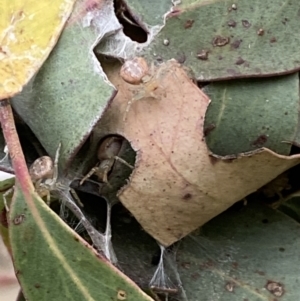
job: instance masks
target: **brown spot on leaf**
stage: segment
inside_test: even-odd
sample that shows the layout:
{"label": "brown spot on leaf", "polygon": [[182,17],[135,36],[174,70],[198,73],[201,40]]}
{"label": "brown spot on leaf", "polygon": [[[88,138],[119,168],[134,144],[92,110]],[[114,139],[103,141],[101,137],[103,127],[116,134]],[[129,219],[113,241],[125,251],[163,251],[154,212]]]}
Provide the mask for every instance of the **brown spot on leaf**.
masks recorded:
{"label": "brown spot on leaf", "polygon": [[237,23],[233,20],[229,20],[227,24],[228,26],[233,28],[237,26],[236,25]]}
{"label": "brown spot on leaf", "polygon": [[37,282],[34,286],[36,287],[34,288],[40,288],[42,286],[38,283]]}
{"label": "brown spot on leaf", "polygon": [[185,23],[184,28],[187,29],[191,28],[193,26],[194,20],[187,20]]}
{"label": "brown spot on leaf", "polygon": [[262,36],[264,35],[264,29],[260,28],[259,30],[258,28],[257,35]]}
{"label": "brown spot on leaf", "polygon": [[177,58],[176,59],[178,63],[183,64],[186,60],[186,55],[183,53],[177,53]]}
{"label": "brown spot on leaf", "polygon": [[257,139],[253,141],[251,145],[259,147],[263,146],[266,142],[267,142],[268,138],[265,134],[261,134],[263,135],[260,135]]}
{"label": "brown spot on leaf", "polygon": [[126,300],[127,296],[126,292],[123,290],[118,290],[117,297],[118,300]]}
{"label": "brown spot on leaf", "polygon": [[162,63],[163,62],[163,58],[159,55],[156,57],[156,61],[159,63]]}
{"label": "brown spot on leaf", "polygon": [[222,47],[226,45],[230,42],[230,38],[228,37],[216,36],[213,40],[212,42],[213,46]]}
{"label": "brown spot on leaf", "polygon": [[14,218],[13,223],[16,225],[20,225],[25,219],[25,215],[23,214],[19,214],[21,215],[18,215]]}
{"label": "brown spot on leaf", "polygon": [[273,37],[270,39],[270,43],[274,43],[278,41],[277,40],[275,37]]}
{"label": "brown spot on leaf", "polygon": [[233,262],[232,265],[233,268],[236,269],[238,268],[239,264],[237,262]]}
{"label": "brown spot on leaf", "polygon": [[238,49],[242,41],[243,40],[236,40],[232,43],[231,44],[231,48],[236,49]]}
{"label": "brown spot on leaf", "polygon": [[235,288],[234,283],[230,282],[228,282],[225,286],[226,290],[229,292],[233,292],[234,290],[234,286]]}
{"label": "brown spot on leaf", "polygon": [[258,270],[257,270],[254,272],[260,275],[260,276],[264,276],[265,274],[265,272]]}
{"label": "brown spot on leaf", "polygon": [[201,50],[197,55],[197,58],[201,60],[208,60],[208,56],[209,52],[208,50],[203,50],[205,49]]}
{"label": "brown spot on leaf", "polygon": [[272,281],[268,281],[265,287],[268,291],[274,295],[274,296],[279,297],[283,296],[284,292],[285,293],[284,289],[283,284],[282,284],[278,282]]}
{"label": "brown spot on leaf", "polygon": [[192,194],[188,193],[187,193],[183,196],[183,200],[190,200],[192,198]]}
{"label": "brown spot on leaf", "polygon": [[167,16],[167,18],[170,18],[179,16],[181,14],[181,10],[177,8],[174,8]]}
{"label": "brown spot on leaf", "polygon": [[245,63],[245,60],[240,57],[239,57],[236,62],[235,64],[237,65],[241,65]]}
{"label": "brown spot on leaf", "polygon": [[251,23],[247,20],[242,20],[242,23],[243,27],[248,28],[250,28],[251,27]]}

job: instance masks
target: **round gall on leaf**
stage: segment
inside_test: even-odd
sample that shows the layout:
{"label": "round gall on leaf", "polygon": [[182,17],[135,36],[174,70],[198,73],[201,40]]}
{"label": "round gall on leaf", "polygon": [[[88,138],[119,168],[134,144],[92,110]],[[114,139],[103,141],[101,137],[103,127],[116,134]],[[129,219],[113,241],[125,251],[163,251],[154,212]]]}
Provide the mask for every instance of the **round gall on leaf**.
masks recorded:
{"label": "round gall on leaf", "polygon": [[131,84],[136,85],[140,84],[142,82],[142,78],[147,74],[149,69],[147,63],[145,59],[141,57],[136,57],[135,59],[129,60],[126,61],[121,68],[120,73],[120,75],[124,81]]}

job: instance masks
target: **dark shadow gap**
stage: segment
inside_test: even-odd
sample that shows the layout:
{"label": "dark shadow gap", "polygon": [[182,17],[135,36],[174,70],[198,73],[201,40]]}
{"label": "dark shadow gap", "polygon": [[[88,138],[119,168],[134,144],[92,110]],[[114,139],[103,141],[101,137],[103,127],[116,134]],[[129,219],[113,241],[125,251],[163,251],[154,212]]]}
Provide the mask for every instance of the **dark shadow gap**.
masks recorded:
{"label": "dark shadow gap", "polygon": [[134,12],[130,10],[125,1],[119,0],[115,0],[114,3],[115,13],[120,23],[123,27],[123,31],[125,35],[129,37],[130,39],[139,43],[144,43],[147,41],[148,35],[148,31],[144,24],[143,24],[138,16],[134,14]]}

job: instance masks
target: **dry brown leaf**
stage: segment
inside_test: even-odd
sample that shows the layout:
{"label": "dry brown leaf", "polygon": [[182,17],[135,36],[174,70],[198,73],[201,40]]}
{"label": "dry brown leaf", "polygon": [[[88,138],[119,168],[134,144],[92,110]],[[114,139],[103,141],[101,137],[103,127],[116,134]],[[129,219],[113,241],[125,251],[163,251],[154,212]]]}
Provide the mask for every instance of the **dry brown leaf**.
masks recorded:
{"label": "dry brown leaf", "polygon": [[[170,60],[153,73],[152,84],[146,86],[142,84],[136,87],[125,82],[119,77],[119,66],[114,69],[110,66],[108,76],[118,90],[118,94],[111,103],[109,108],[102,118],[98,127],[100,136],[115,133],[122,135],[129,140],[133,148],[137,153],[135,168],[131,176],[130,181],[119,193],[120,200],[129,210],[148,233],[165,246],[172,244],[225,210],[233,204],[270,181],[284,171],[300,162],[299,156],[286,157],[278,155],[269,150],[265,149],[250,155],[244,155],[234,160],[212,157],[206,145],[203,134],[203,128],[205,113],[210,100],[190,79],[177,62]],[[139,100],[133,101],[127,113],[128,101],[137,96]]]}

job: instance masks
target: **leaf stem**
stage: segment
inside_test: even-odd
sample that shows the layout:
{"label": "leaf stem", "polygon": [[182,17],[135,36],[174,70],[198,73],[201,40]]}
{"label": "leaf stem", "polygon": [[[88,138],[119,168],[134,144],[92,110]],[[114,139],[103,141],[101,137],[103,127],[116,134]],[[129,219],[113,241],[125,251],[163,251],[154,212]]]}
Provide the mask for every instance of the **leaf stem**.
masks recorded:
{"label": "leaf stem", "polygon": [[24,156],[16,129],[12,110],[9,99],[5,99],[0,101],[0,120],[3,134],[8,148],[16,178],[16,181],[19,183],[20,187],[24,194],[29,194],[33,191],[33,187]]}

